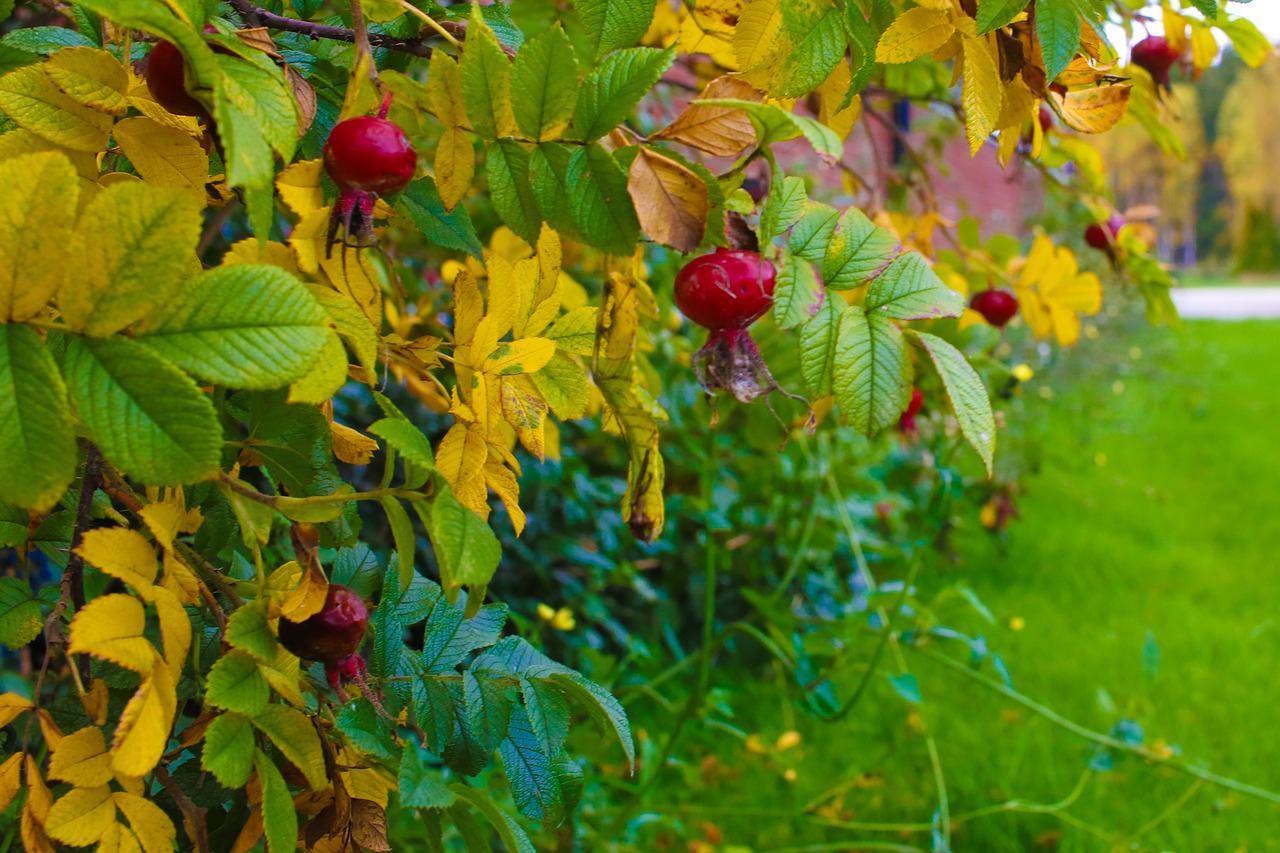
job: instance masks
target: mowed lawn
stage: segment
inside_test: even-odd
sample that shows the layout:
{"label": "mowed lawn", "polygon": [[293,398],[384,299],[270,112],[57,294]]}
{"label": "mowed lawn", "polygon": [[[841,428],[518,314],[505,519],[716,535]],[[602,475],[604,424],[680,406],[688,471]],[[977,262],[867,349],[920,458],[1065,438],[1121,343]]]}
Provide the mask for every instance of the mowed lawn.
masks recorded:
{"label": "mowed lawn", "polygon": [[[1121,717],[1139,722],[1148,744],[1161,742],[1217,773],[1280,792],[1280,441],[1280,321],[1208,322],[1189,322],[1176,332],[1146,330],[1110,361],[1085,357],[1090,371],[1053,377],[1055,396],[1031,406],[1044,452],[1042,472],[1028,479],[1020,502],[1023,519],[1012,526],[1002,551],[982,534],[964,536],[960,572],[997,615],[998,627],[985,629],[992,649],[1003,654],[1018,689],[1087,727],[1105,732]],[[956,851],[1280,851],[1280,807],[1127,756],[1111,772],[1092,775],[1062,816],[1010,811],[964,822],[952,839]],[[1086,741],[932,664],[917,666],[938,739],[954,815],[1014,797],[1048,804],[1071,796],[1094,751]]]}

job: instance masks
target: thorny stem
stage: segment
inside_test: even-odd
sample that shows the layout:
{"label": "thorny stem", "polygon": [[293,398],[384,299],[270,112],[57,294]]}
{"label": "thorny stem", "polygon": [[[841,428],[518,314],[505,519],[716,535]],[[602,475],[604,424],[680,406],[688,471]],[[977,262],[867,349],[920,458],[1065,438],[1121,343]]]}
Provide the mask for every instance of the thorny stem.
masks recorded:
{"label": "thorny stem", "polygon": [[[324,39],[355,43],[357,36],[355,30],[343,27],[318,24],[272,13],[247,0],[228,0],[229,4],[251,25],[262,26],[277,30],[296,33],[314,39]],[[421,57],[431,57],[433,49],[420,41],[401,39],[379,33],[368,33],[368,43],[373,46]]]}
{"label": "thorny stem", "polygon": [[[363,492],[339,492],[326,495],[317,495],[302,497],[286,497],[293,505],[320,505],[379,500],[385,497],[396,497],[411,500],[423,500],[429,497],[431,493],[418,489],[411,489],[402,487],[381,488]],[[280,501],[285,497],[269,495],[259,492],[241,481],[221,472],[219,482],[228,488],[254,501],[277,509]]]}
{"label": "thorny stem", "polygon": [[354,42],[358,56],[359,55],[368,57],[368,75],[371,80],[377,82],[377,66],[373,60],[370,39],[360,0],[350,0],[350,6],[354,35]]}

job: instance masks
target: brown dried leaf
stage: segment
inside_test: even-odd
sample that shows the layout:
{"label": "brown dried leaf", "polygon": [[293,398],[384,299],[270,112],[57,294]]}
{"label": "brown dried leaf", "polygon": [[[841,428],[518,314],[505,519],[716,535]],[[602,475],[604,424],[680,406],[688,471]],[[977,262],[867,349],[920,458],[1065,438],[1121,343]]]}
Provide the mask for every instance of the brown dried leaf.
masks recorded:
{"label": "brown dried leaf", "polygon": [[700,245],[705,234],[709,202],[708,190],[703,180],[689,168],[654,151],[642,148],[633,161],[629,171],[628,190],[634,203],[642,230],[651,240],[685,253],[692,252]]}
{"label": "brown dried leaf", "polygon": [[264,27],[257,27],[239,30],[235,34],[245,45],[262,52],[277,60],[283,59],[276,49],[268,28]]}
{"label": "brown dried leaf", "polygon": [[748,116],[740,110],[722,107],[700,106],[696,101],[704,99],[731,99],[761,101],[764,96],[748,83],[736,77],[723,76],[711,81],[698,98],[692,103],[668,126],[651,137],[679,142],[716,156],[734,156],[756,142],[755,130]]}
{"label": "brown dried leaf", "polygon": [[314,121],[317,110],[317,98],[313,86],[292,66],[286,65],[284,69],[287,82],[290,88],[297,107],[297,121],[299,138],[306,134]]}
{"label": "brown dried leaf", "polygon": [[352,799],[351,839],[363,849],[380,853],[389,853],[392,849],[388,840],[387,818],[383,807],[371,800],[363,799]]}

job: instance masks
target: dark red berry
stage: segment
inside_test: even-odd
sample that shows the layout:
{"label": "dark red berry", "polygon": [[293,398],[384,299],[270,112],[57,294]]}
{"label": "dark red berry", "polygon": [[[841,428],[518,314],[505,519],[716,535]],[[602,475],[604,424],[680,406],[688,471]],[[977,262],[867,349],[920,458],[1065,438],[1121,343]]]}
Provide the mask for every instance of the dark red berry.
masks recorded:
{"label": "dark red berry", "polygon": [[185,60],[183,54],[171,42],[159,41],[152,50],[147,64],[146,77],[147,86],[154,100],[172,114],[208,118],[208,113],[204,105],[192,96],[185,87]]}
{"label": "dark red berry", "polygon": [[403,130],[393,122],[380,116],[358,116],[341,122],[334,127],[325,144],[323,154],[326,171],[342,191],[352,190],[381,196],[401,191],[413,180],[417,165],[417,156]]}
{"label": "dark red berry", "polygon": [[1084,235],[1085,242],[1091,247],[1103,251],[1109,251],[1111,247],[1111,238],[1106,227],[1100,224],[1094,223],[1088,226],[1085,230]]}
{"label": "dark red berry", "polygon": [[288,650],[303,659],[321,662],[328,668],[339,667],[357,654],[367,628],[369,613],[365,600],[350,587],[334,584],[329,586],[325,602],[320,611],[300,623],[281,618],[278,628],[279,640]]}
{"label": "dark red berry", "polygon": [[1018,300],[1013,294],[1006,291],[992,289],[976,294],[971,300],[970,307],[980,313],[988,323],[1002,329],[1018,312]]}
{"label": "dark red berry", "polygon": [[1039,109],[1038,116],[1042,131],[1046,133],[1053,129],[1055,125],[1054,116],[1053,112],[1048,107],[1041,105]]}
{"label": "dark red berry", "polygon": [[924,396],[919,388],[913,387],[911,397],[906,408],[900,417],[899,424],[900,431],[908,435],[914,435],[917,431],[915,418],[922,409],[924,404]]}
{"label": "dark red berry", "polygon": [[1131,62],[1143,68],[1150,74],[1157,85],[1167,89],[1170,85],[1170,70],[1180,57],[1180,53],[1174,49],[1164,36],[1148,36],[1133,46],[1131,54]]}
{"label": "dark red berry", "polygon": [[684,266],[676,276],[674,288],[675,302],[683,314],[694,322],[710,330],[744,329],[769,310],[772,305],[776,274],[773,264],[755,252],[718,248],[713,252],[695,259]]}

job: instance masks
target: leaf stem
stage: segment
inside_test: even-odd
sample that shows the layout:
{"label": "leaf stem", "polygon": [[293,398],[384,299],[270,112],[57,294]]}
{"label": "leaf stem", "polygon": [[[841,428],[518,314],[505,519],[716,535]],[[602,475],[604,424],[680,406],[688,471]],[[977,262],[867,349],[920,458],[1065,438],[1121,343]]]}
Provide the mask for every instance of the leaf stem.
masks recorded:
{"label": "leaf stem", "polygon": [[438,22],[424,12],[405,0],[399,0],[400,6],[407,12],[419,18],[456,49],[462,49],[461,43]]}

